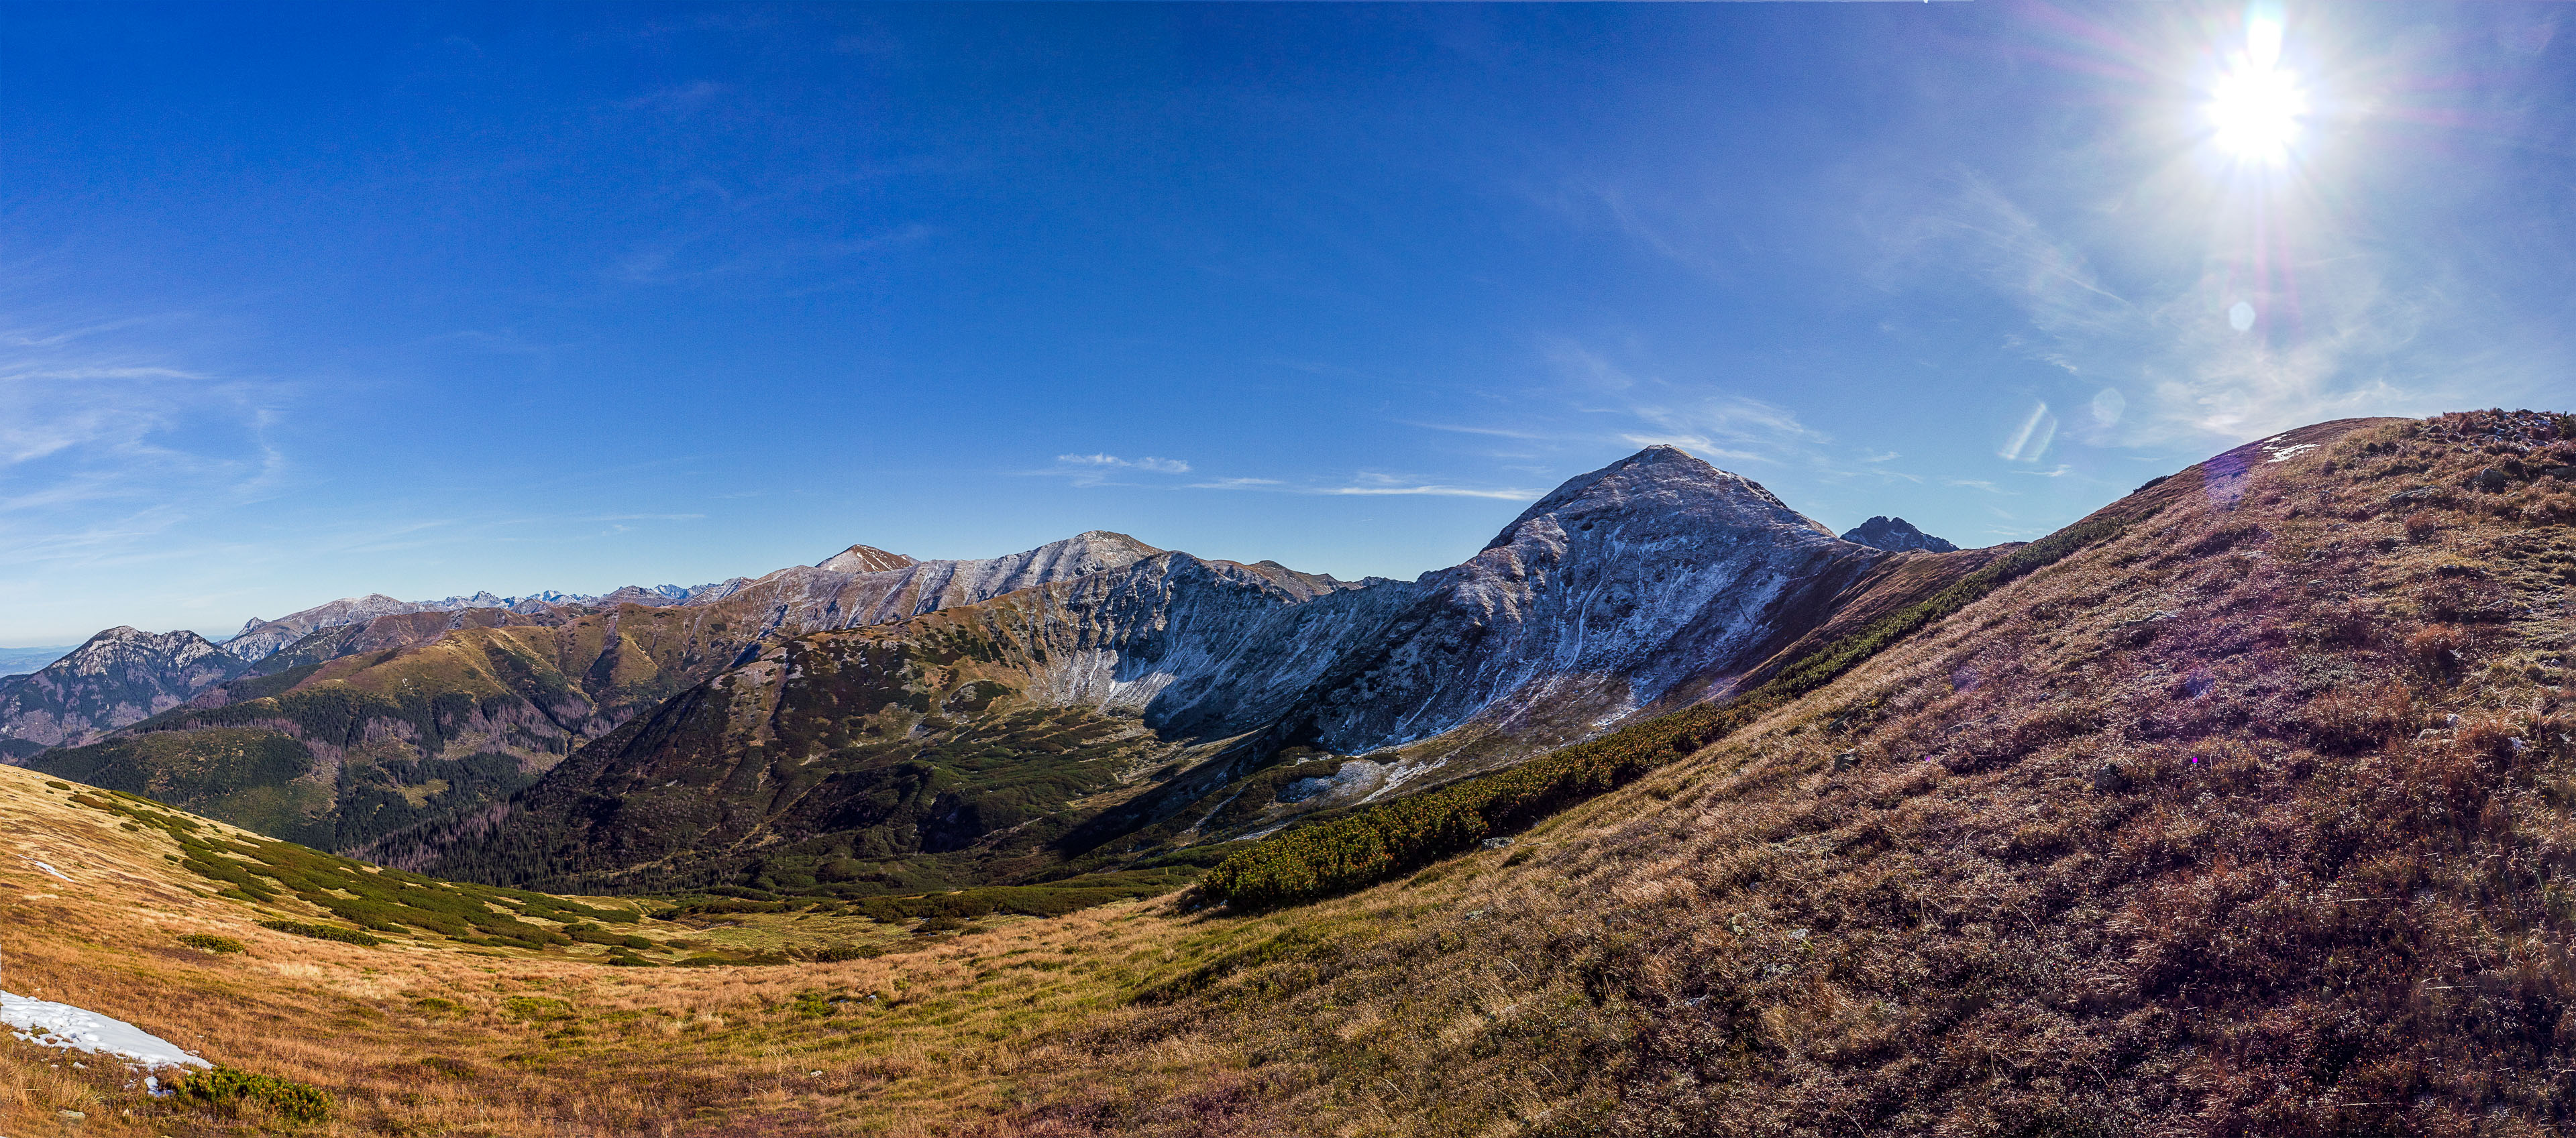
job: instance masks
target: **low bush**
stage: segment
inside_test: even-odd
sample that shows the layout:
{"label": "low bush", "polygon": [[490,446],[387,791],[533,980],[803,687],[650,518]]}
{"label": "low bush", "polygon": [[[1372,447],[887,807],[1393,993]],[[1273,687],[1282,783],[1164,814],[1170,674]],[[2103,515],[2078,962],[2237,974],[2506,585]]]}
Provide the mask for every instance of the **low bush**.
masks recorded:
{"label": "low bush", "polygon": [[240,942],[231,938],[209,934],[184,934],[176,938],[179,943],[206,951],[225,954],[237,954],[246,952],[246,947]]}
{"label": "low bush", "polygon": [[310,938],[370,947],[380,946],[384,941],[360,930],[282,919],[260,921],[261,926],[272,930]]}
{"label": "low bush", "polygon": [[573,1014],[572,1006],[566,1001],[552,998],[531,996],[515,996],[504,1000],[502,1009],[505,1016],[535,1022],[550,1022],[571,1018]]}
{"label": "low bush", "polygon": [[328,1095],[309,1084],[218,1066],[212,1070],[187,1074],[173,1089],[179,1096],[222,1109],[235,1109],[246,1103],[263,1107],[284,1118],[299,1122],[318,1122],[329,1116],[333,1103]]}

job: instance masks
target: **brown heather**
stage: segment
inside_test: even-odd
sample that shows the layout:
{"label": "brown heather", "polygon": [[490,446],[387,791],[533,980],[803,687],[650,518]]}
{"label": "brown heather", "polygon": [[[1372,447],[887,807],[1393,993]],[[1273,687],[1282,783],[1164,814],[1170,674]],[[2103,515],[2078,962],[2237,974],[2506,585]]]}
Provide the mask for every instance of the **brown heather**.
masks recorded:
{"label": "brown heather", "polygon": [[[2576,462],[2560,417],[2487,414],[2326,424],[2228,454],[2133,495],[2154,517],[1993,593],[1711,746],[1485,850],[1337,899],[1245,917],[1134,903],[929,941],[851,919],[747,914],[740,928],[646,929],[751,945],[820,936],[911,949],[868,961],[718,969],[617,969],[565,954],[354,947],[268,932],[249,906],[180,893],[204,884],[158,859],[163,844],[0,769],[0,847],[67,868],[89,895],[0,856],[0,932],[12,953],[4,984],[124,1016],[234,1066],[316,1084],[343,1105],[311,1134],[884,1134],[2545,1135],[2576,1122],[2576,892],[2576,725],[2565,702],[2576,551],[2566,486],[2539,472]],[[86,1133],[200,1135],[269,1125],[161,1107],[28,1047],[0,1049],[0,1134],[45,1135],[62,1105],[87,1111]],[[242,957],[178,947],[189,931],[241,939]]]}

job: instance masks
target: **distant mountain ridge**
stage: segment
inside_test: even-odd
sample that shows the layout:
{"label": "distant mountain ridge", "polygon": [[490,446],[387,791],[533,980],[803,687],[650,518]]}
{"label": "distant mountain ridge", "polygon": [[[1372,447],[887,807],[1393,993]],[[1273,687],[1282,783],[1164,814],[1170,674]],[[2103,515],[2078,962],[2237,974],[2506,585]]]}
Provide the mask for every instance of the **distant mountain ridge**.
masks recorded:
{"label": "distant mountain ridge", "polygon": [[732,581],[689,587],[671,585],[627,586],[604,595],[572,594],[548,590],[522,597],[502,597],[486,591],[469,596],[451,596],[437,601],[404,601],[382,594],[342,598],[271,620],[254,617],[222,645],[227,652],[252,664],[318,630],[365,623],[378,616],[420,612],[451,612],[473,609],[503,609],[530,615],[563,606],[628,603],[670,605],[742,582],[738,577]]}
{"label": "distant mountain ridge", "polygon": [[1960,548],[1949,541],[1924,533],[1901,517],[1873,516],[1861,525],[1842,535],[1842,540],[1889,551],[1905,551],[1952,552]]}

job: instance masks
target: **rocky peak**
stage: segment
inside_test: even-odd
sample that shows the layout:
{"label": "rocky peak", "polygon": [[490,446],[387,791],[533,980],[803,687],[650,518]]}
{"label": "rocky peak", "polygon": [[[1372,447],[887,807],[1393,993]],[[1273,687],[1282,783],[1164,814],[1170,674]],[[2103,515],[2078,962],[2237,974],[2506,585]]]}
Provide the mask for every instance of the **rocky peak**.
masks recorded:
{"label": "rocky peak", "polygon": [[114,668],[144,664],[173,667],[184,666],[221,650],[193,631],[181,630],[165,633],[150,633],[128,626],[118,626],[100,632],[51,666],[75,675],[99,676]]}
{"label": "rocky peak", "polygon": [[75,745],[183,703],[204,689],[239,674],[246,665],[190,630],[154,634],[125,625],[103,630],[59,660],[0,689],[0,757],[16,758],[50,746]]}
{"label": "rocky peak", "polygon": [[835,572],[855,574],[890,571],[917,563],[915,558],[862,544],[853,544],[842,551],[817,563],[816,568]]}
{"label": "rocky peak", "polygon": [[1960,548],[1949,541],[1926,534],[1900,517],[1873,516],[1861,525],[1842,535],[1842,540],[1883,550],[1894,551],[1916,550],[1934,552],[1952,552]]}
{"label": "rocky peak", "polygon": [[1572,479],[1528,508],[1487,545],[1487,550],[1512,545],[1532,523],[1551,518],[1560,530],[1587,533],[1606,526],[1616,531],[1635,521],[1663,531],[1678,527],[1711,531],[1773,532],[1795,542],[1812,537],[1832,539],[1832,530],[1796,512],[1757,482],[1710,465],[1673,446],[1656,444],[1609,466]]}

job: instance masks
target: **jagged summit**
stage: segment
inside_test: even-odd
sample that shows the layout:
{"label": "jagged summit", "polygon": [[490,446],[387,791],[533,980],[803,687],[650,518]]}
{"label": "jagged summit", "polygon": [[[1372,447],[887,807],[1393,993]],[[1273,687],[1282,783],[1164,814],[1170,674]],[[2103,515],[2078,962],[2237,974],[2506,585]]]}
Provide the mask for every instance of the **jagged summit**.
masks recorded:
{"label": "jagged summit", "polygon": [[1899,551],[1954,552],[1960,547],[1948,541],[1925,533],[1901,517],[1873,516],[1861,525],[1840,536],[1842,540],[1883,550]]}
{"label": "jagged summit", "polygon": [[1674,525],[1756,530],[1804,530],[1826,539],[1834,536],[1829,528],[1796,512],[1756,481],[1716,467],[1674,446],[1657,444],[1603,468],[1573,478],[1533,504],[1485,546],[1488,550],[1512,544],[1527,524],[1544,517],[1555,517],[1563,527],[1588,531],[1604,523],[1617,524],[1621,519],[1638,518],[1664,529]]}
{"label": "jagged summit", "polygon": [[854,574],[890,571],[917,563],[918,559],[863,544],[853,544],[840,552],[817,563],[815,567],[829,571]]}

